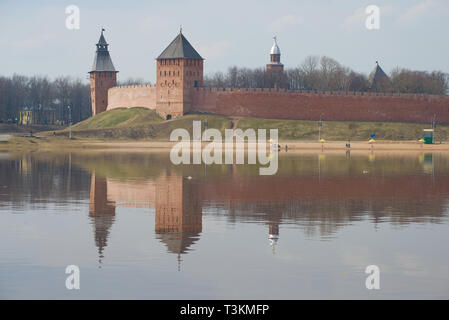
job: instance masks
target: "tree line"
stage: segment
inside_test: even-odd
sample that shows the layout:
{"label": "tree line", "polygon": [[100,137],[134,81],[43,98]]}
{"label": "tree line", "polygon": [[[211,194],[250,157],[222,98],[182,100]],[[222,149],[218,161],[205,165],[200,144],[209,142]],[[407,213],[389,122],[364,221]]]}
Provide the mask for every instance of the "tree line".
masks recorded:
{"label": "tree line", "polygon": [[51,109],[55,110],[58,122],[62,124],[67,124],[70,118],[69,113],[71,112],[72,123],[76,123],[91,116],[91,108],[90,85],[79,79],[75,79],[70,77],[61,77],[51,80],[47,77],[43,76],[35,76],[29,77],[15,74],[9,77],[0,76],[0,118],[3,122],[19,120],[19,112],[25,108],[33,108],[34,110]]}
{"label": "tree line", "polygon": [[204,77],[204,86],[209,87],[258,88],[272,88],[276,86],[293,90],[345,91],[356,91],[361,92],[372,91],[385,92],[447,95],[449,86],[449,74],[439,71],[429,72],[395,68],[387,79],[382,82],[382,86],[375,88],[371,87],[373,74],[367,75],[356,72],[342,65],[334,59],[324,56],[308,56],[298,67],[287,69],[282,74],[265,71],[265,68],[240,68],[235,66],[228,69],[226,73],[218,72],[209,74]]}

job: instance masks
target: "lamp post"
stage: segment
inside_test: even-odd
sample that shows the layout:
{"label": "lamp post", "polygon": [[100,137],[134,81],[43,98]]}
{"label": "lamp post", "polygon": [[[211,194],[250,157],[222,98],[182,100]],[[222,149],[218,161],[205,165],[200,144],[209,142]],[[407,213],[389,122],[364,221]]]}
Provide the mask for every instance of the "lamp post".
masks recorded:
{"label": "lamp post", "polygon": [[[204,124],[205,130],[206,131],[208,127],[208,123],[207,118],[204,120]],[[206,162],[204,162],[204,174],[206,177],[207,173],[207,169]]]}
{"label": "lamp post", "polygon": [[319,133],[319,142],[321,142],[321,135],[322,119],[322,115],[324,114],[320,114],[320,119],[318,123]]}
{"label": "lamp post", "polygon": [[69,111],[69,139],[72,139],[72,131],[71,127],[72,123],[71,108],[70,104],[68,107]]}
{"label": "lamp post", "polygon": [[434,131],[432,137],[432,144],[434,143],[435,137],[436,121],[436,119],[437,115],[435,114],[433,115],[432,124],[432,129],[434,129]]}

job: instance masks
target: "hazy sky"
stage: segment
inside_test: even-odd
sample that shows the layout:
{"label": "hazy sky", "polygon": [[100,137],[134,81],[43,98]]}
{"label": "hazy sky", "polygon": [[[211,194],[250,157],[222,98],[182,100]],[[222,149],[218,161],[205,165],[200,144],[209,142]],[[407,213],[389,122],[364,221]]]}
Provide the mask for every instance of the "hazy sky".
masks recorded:
{"label": "hazy sky", "polygon": [[[0,75],[11,75],[15,73],[30,75],[47,75],[53,78],[60,75],[69,75],[85,79],[92,65],[96,44],[102,25],[106,30],[105,36],[109,44],[112,58],[121,80],[132,77],[155,82],[155,59],[179,32],[179,26],[183,25],[183,33],[205,60],[205,73],[219,70],[224,71],[230,66],[262,67],[268,62],[273,35],[277,35],[285,67],[297,67],[307,55],[326,55],[357,71],[368,73],[373,69],[377,59],[386,72],[397,66],[420,70],[441,70],[449,73],[449,0],[372,0],[368,1],[352,0],[239,0],[216,1],[212,0],[107,1],[23,0],[0,0]],[[381,7],[379,30],[368,30],[365,26],[365,9],[369,4]],[[66,7],[73,4],[80,8],[80,30],[70,30],[66,28]]]}

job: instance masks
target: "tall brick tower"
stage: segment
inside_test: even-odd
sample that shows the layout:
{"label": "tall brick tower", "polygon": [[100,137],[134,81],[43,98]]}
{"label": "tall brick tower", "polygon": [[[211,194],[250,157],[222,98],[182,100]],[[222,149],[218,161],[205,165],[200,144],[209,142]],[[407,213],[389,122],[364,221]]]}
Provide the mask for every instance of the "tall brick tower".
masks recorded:
{"label": "tall brick tower", "polygon": [[274,37],[274,43],[271,49],[270,54],[270,63],[266,67],[267,82],[266,85],[270,87],[279,88],[286,87],[286,84],[284,72],[284,65],[280,62],[281,54],[280,50],[277,44],[277,39],[278,38]]}
{"label": "tall brick tower", "polygon": [[183,35],[181,29],[179,34],[159,56],[156,60],[157,66],[156,109],[157,113],[167,119],[174,117],[181,116],[191,109],[192,93],[192,89],[203,85],[203,59]]}
{"label": "tall brick tower", "polygon": [[95,55],[92,69],[90,72],[91,95],[92,111],[93,116],[107,110],[106,109],[108,104],[108,89],[117,85],[117,76],[118,71],[116,71],[112,62],[108,49],[108,44],[105,39],[103,33],[106,30],[102,29],[100,39],[96,45],[97,49]]}

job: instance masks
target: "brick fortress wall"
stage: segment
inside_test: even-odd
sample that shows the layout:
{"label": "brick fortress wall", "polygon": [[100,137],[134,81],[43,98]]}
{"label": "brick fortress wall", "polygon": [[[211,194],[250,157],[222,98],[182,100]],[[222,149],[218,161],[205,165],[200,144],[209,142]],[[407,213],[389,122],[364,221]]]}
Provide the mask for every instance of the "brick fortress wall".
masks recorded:
{"label": "brick fortress wall", "polygon": [[[324,120],[365,121],[387,121],[423,123],[430,122],[435,114],[437,123],[449,123],[449,96],[444,96],[412,94],[386,94],[382,93],[338,92],[292,91],[280,89],[192,88],[190,112],[212,113],[230,116],[235,116],[282,119],[319,120],[321,115]],[[115,87],[108,90],[108,105],[107,110],[118,108],[141,107],[156,109],[156,85],[136,85]],[[158,114],[170,114],[172,110],[158,110]]]}
{"label": "brick fortress wall", "polygon": [[367,121],[386,121],[409,122],[431,122],[435,113],[437,123],[449,123],[449,96],[402,94],[387,94],[381,93],[290,91],[282,89],[250,89],[194,88],[192,95],[192,109],[197,112],[221,114],[221,115],[283,119],[319,120],[321,115],[326,120]]}
{"label": "brick fortress wall", "polygon": [[117,108],[144,107],[150,109],[156,109],[156,86],[152,85],[132,85],[130,86],[120,86],[114,87],[108,90],[108,103],[107,110],[111,110]]}

